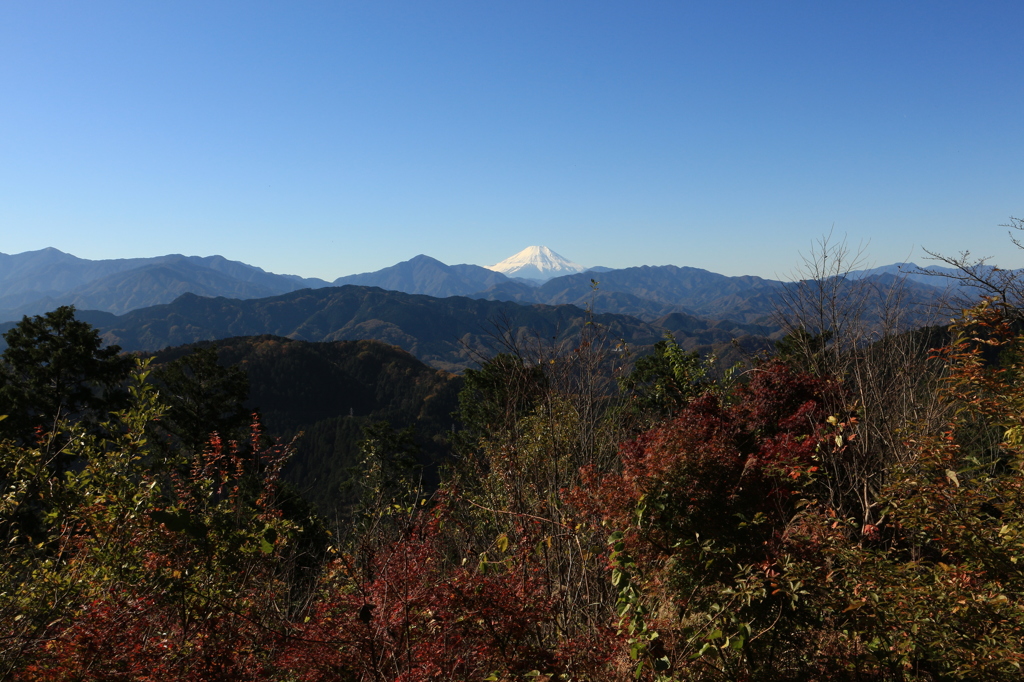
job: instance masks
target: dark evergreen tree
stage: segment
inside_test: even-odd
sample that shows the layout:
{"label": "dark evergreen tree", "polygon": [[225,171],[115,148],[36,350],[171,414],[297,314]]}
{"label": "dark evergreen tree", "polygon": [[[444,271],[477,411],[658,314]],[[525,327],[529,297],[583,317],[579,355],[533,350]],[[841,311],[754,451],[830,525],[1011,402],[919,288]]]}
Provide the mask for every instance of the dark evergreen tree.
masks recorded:
{"label": "dark evergreen tree", "polygon": [[0,458],[0,490],[19,493],[5,499],[0,512],[0,541],[7,548],[14,543],[38,543],[46,523],[46,517],[71,499],[65,495],[66,473],[84,465],[75,448],[68,446],[85,432],[102,435],[101,425],[113,411],[127,406],[128,392],[123,389],[133,364],[131,359],[120,355],[118,346],[104,347],[96,329],[87,323],[75,319],[74,307],[63,307],[42,316],[26,317],[3,336],[9,345],[0,356],[0,430],[0,440],[10,453],[20,447],[40,447],[36,458]]}
{"label": "dark evergreen tree", "polygon": [[219,364],[217,347],[210,345],[196,350],[153,371],[153,378],[160,391],[161,400],[168,406],[167,414],[161,422],[162,427],[188,449],[194,452],[202,449],[209,440],[211,433],[216,432],[224,439],[240,441],[246,439],[250,416],[245,404],[249,394],[249,382],[245,372],[237,366],[225,367]]}
{"label": "dark evergreen tree", "polygon": [[111,410],[123,406],[126,394],[121,387],[133,366],[130,358],[120,356],[120,348],[115,345],[105,347],[96,329],[87,323],[76,319],[74,306],[64,306],[43,315],[27,317],[4,335],[8,346],[0,358],[0,414],[6,414],[8,418],[0,422],[0,436],[23,441],[32,440],[36,428],[50,429],[59,418],[93,427]]}
{"label": "dark evergreen tree", "polygon": [[500,354],[486,362],[477,370],[467,370],[464,374],[464,383],[459,395],[459,409],[457,413],[462,429],[455,445],[460,449],[473,449],[480,439],[515,431],[519,420],[531,411],[543,396],[548,382],[541,366],[527,366],[520,357],[512,354]]}

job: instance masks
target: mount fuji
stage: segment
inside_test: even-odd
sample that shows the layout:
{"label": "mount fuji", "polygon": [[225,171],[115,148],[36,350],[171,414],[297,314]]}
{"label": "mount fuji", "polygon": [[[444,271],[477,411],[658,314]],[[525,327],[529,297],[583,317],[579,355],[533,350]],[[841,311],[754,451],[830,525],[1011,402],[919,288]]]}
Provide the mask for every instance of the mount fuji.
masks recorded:
{"label": "mount fuji", "polygon": [[583,272],[588,269],[568,260],[545,246],[530,246],[516,254],[494,265],[484,266],[491,270],[502,273],[508,277],[532,280],[546,281],[556,277]]}

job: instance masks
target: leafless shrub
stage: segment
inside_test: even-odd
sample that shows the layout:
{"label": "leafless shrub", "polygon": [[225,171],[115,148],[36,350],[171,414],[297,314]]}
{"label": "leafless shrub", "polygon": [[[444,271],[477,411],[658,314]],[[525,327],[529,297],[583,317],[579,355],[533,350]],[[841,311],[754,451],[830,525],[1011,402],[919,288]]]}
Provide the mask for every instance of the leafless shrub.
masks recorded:
{"label": "leafless shrub", "polygon": [[877,519],[876,496],[893,464],[905,459],[906,424],[935,426],[944,418],[946,408],[935,397],[942,378],[938,363],[931,360],[930,347],[942,344],[936,335],[921,329],[922,311],[913,309],[908,297],[907,277],[859,278],[851,274],[864,266],[864,248],[854,251],[828,234],[819,240],[786,287],[775,312],[775,320],[788,335],[781,347],[808,371],[843,382],[847,403],[832,408],[838,417],[854,417],[854,438],[841,454],[821,453],[828,476],[832,506],[868,524]]}
{"label": "leafless shrub", "polygon": [[[1010,310],[1024,310],[1024,270],[1005,269],[988,264],[992,257],[973,257],[969,251],[963,251],[955,256],[947,256],[925,249],[931,260],[938,261],[953,271],[917,270],[915,274],[944,279],[951,285],[948,289],[950,293],[948,310],[955,314],[974,305],[983,297],[995,298]],[[1001,226],[1008,228],[1011,242],[1018,248],[1024,250],[1024,241],[1014,236],[1014,231],[1024,232],[1024,220],[1010,216],[1010,223]]]}
{"label": "leafless shrub", "polygon": [[602,626],[614,605],[602,555],[606,539],[573,522],[572,510],[566,506],[564,493],[580,484],[582,468],[591,466],[604,471],[615,465],[618,443],[626,439],[615,380],[622,358],[616,343],[590,315],[576,332],[551,338],[524,335],[507,320],[493,320],[490,341],[499,354],[477,372],[469,374],[467,382],[482,381],[492,394],[480,398],[500,402],[488,406],[490,427],[475,430],[483,437],[456,444],[458,459],[449,474],[449,489],[457,491],[457,498],[449,501],[462,520],[459,537],[452,540],[452,556],[476,555],[485,562],[499,561],[510,551],[510,538],[532,537],[543,570],[543,582],[556,612],[553,624],[565,638]]}

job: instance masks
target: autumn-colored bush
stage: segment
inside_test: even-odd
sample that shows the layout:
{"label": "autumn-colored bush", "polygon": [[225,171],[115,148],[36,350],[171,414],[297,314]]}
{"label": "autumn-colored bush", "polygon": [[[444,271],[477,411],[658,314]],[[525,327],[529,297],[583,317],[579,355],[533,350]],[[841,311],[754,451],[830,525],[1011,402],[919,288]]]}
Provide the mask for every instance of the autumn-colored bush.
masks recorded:
{"label": "autumn-colored bush", "polygon": [[599,672],[609,653],[589,648],[583,656],[578,642],[559,642],[551,637],[552,597],[546,595],[536,549],[525,536],[502,540],[492,557],[464,557],[465,562],[450,562],[442,553],[438,540],[452,520],[443,503],[430,512],[416,518],[401,540],[377,549],[368,580],[361,580],[347,558],[338,559],[329,566],[320,597],[283,658],[305,680],[333,679],[338,670],[348,670],[354,679],[421,680],[458,680],[515,679],[533,671],[546,675],[564,672]]}
{"label": "autumn-colored bush", "polygon": [[[603,475],[596,471],[589,472],[586,484],[570,495],[581,512],[617,534],[612,542],[612,567],[629,629],[646,631],[649,641],[631,652],[642,668],[645,655],[678,668],[700,654],[706,643],[727,637],[734,650],[752,649],[749,640],[767,637],[759,621],[786,608],[792,589],[774,586],[768,595],[760,594],[784,571],[786,534],[816,470],[815,459],[828,429],[826,399],[841,389],[835,383],[796,372],[782,362],[769,362],[754,369],[749,380],[727,396],[709,392],[690,401],[675,417],[621,447],[621,471]],[[644,610],[644,623],[635,618],[638,608]]]}
{"label": "autumn-colored bush", "polygon": [[[848,517],[833,505],[837,468],[819,465],[856,456],[856,401],[844,397],[841,382],[803,375],[775,360],[758,367],[746,383],[725,396],[708,393],[689,402],[676,416],[621,447],[621,472],[590,471],[569,497],[583,518],[610,531],[608,570],[618,593],[618,621],[637,675],[654,679],[769,680],[786,679],[928,680],[949,679],[1018,679],[1024,662],[1024,534],[1023,432],[1024,339],[1013,332],[1004,309],[988,304],[967,312],[953,328],[953,343],[939,352],[950,376],[941,396],[952,419],[938,431],[926,420],[902,425],[903,449],[878,476],[880,488],[857,491],[876,523]],[[978,428],[1000,428],[1006,439],[985,452],[970,438]],[[829,414],[829,406],[850,404],[850,414]]]}

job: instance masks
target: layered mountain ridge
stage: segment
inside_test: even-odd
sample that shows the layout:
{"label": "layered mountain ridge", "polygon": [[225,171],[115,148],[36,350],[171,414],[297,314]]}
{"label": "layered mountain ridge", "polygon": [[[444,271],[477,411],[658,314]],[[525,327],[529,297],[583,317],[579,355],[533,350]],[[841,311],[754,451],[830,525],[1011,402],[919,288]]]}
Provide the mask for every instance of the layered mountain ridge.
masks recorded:
{"label": "layered mountain ridge", "polygon": [[[268,334],[305,341],[375,340],[399,347],[435,368],[457,372],[476,365],[480,360],[510,347],[562,350],[575,348],[585,333],[598,331],[609,345],[624,344],[637,352],[649,347],[669,331],[676,333],[679,343],[688,350],[726,351],[725,357],[739,360],[739,354],[765,348],[771,328],[708,320],[676,313],[650,323],[622,314],[598,314],[570,305],[525,304],[460,297],[440,298],[348,285],[340,287],[305,289],[274,297],[243,300],[185,294],[171,303],[136,310],[119,316],[107,312],[82,310],[76,316],[98,328],[104,341],[128,351],[157,351],[168,347],[240,336]],[[14,321],[0,324],[0,333],[14,326]]]}
{"label": "layered mountain ridge", "polygon": [[[449,265],[423,254],[378,271],[340,277],[332,283],[319,279],[269,273],[257,267],[218,256],[200,257],[175,254],[160,257],[91,261],[50,248],[16,255],[0,254],[0,322],[46,312],[62,305],[72,305],[95,316],[102,312],[120,315],[173,302],[183,295],[243,300],[266,299],[305,289],[352,285],[441,298],[457,296],[525,305],[571,305],[600,314],[624,314],[649,323],[674,315],[678,319],[702,318],[718,327],[760,335],[772,333],[772,315],[788,283],[752,276],[729,277],[695,267],[643,266],[619,269],[595,268],[541,280],[510,276],[494,268],[467,264]],[[529,266],[549,275],[561,269],[578,270],[583,268],[544,247],[530,247],[503,262],[508,273],[516,276]],[[937,295],[934,284],[945,284],[945,278],[914,275],[907,278],[913,301],[926,302]],[[851,274],[851,278],[873,278],[879,282],[908,270],[918,272],[917,266],[897,264]],[[269,328],[245,333],[270,333]]]}
{"label": "layered mountain ridge", "polygon": [[281,294],[301,289],[328,286],[328,282],[320,279],[270,273],[260,268],[219,256],[200,257],[175,254],[149,258],[88,260],[52,248],[12,255],[0,253],[0,321],[20,319],[24,315],[40,314],[64,305],[119,314],[137,309],[170,302],[186,292],[206,296],[227,296],[239,298],[259,298]]}

